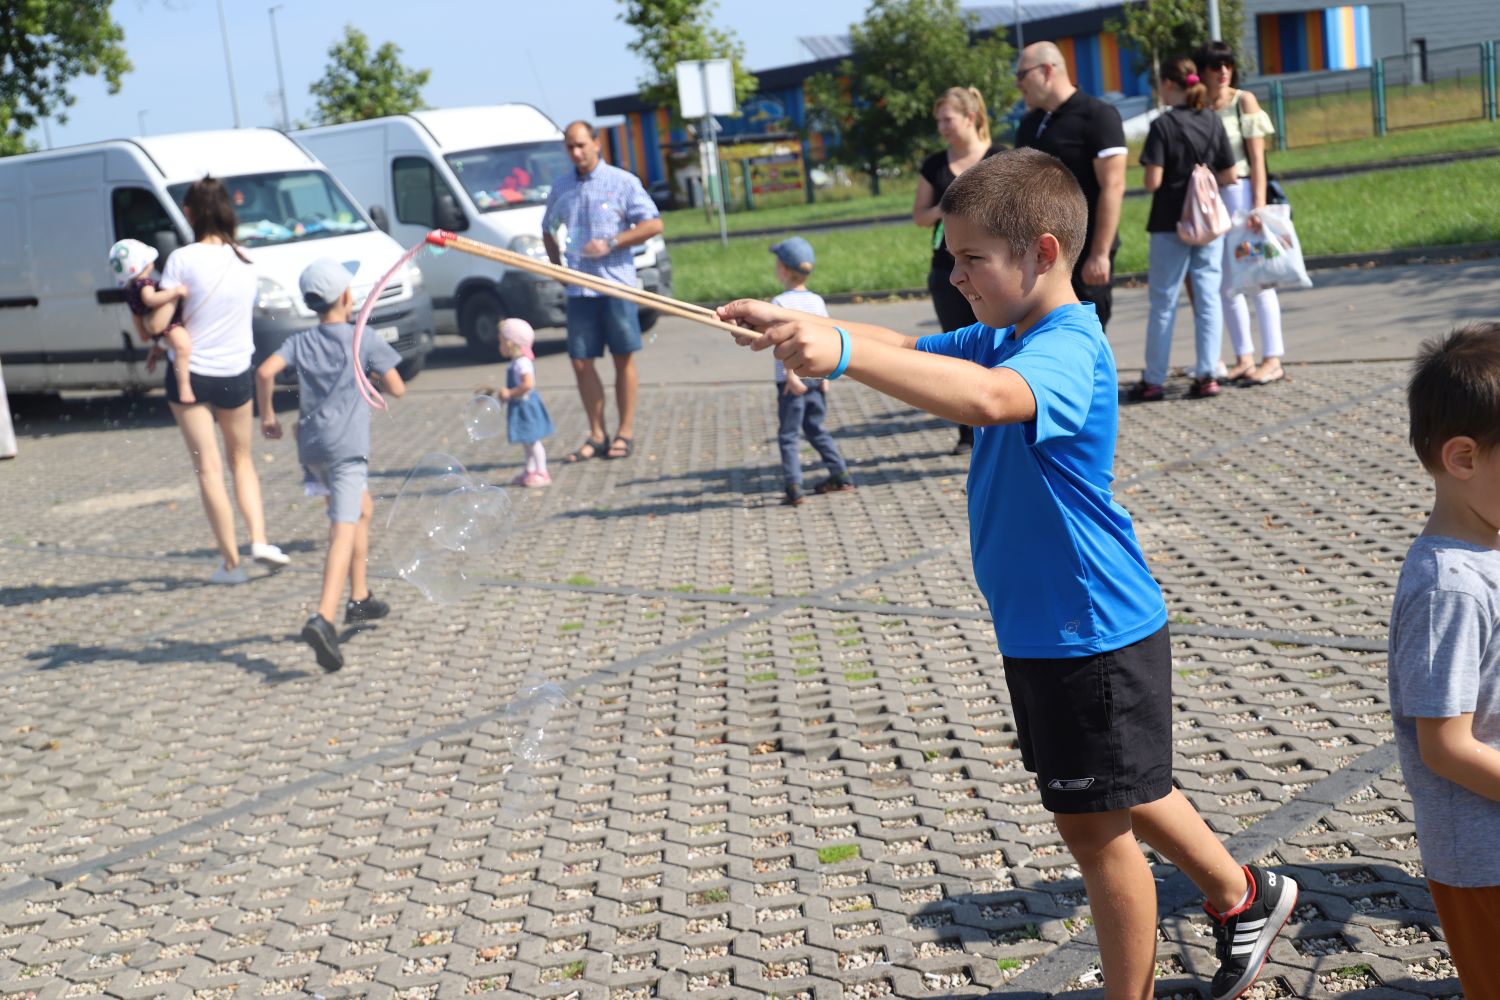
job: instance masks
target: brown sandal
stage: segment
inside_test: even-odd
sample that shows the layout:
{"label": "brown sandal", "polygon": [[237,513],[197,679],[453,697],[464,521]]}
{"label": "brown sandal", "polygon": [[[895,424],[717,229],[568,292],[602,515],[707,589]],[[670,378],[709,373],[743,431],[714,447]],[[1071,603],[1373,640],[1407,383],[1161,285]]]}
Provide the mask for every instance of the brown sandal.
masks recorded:
{"label": "brown sandal", "polygon": [[573,464],[592,459],[605,457],[608,446],[607,440],[597,440],[589,438],[579,448],[564,457],[563,461],[567,464]]}

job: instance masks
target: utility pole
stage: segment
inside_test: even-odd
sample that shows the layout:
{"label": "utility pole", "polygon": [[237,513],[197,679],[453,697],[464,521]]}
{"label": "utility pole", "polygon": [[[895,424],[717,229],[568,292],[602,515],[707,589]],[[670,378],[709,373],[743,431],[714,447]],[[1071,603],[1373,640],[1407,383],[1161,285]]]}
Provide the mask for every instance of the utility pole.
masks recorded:
{"label": "utility pole", "polygon": [[[1221,26],[1218,0],[1207,0],[1208,24],[1208,41],[1222,41]],[[1238,47],[1239,39],[1229,40],[1231,47]]]}
{"label": "utility pole", "polygon": [[147,135],[146,120],[147,111],[143,109],[138,111],[138,119],[139,135],[143,137]]}
{"label": "utility pole", "polygon": [[282,62],[277,31],[275,14],[277,10],[282,8],[285,4],[275,4],[268,9],[278,85],[282,117],[281,126],[284,131],[289,131],[291,126],[287,102],[287,96],[282,66]]}
{"label": "utility pole", "polygon": [[222,36],[225,60],[235,128],[241,127],[241,120],[235,85],[228,31],[225,17],[223,0],[219,0],[217,4]]}

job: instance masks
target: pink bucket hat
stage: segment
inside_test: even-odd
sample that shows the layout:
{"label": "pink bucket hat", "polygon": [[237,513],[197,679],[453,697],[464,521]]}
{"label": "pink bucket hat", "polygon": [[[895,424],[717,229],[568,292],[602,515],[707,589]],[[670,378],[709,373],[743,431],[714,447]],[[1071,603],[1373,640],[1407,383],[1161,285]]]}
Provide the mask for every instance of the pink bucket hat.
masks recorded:
{"label": "pink bucket hat", "polygon": [[523,319],[515,318],[508,318],[501,321],[499,328],[499,338],[516,346],[524,356],[531,359],[535,358],[533,347],[535,336],[532,326]]}

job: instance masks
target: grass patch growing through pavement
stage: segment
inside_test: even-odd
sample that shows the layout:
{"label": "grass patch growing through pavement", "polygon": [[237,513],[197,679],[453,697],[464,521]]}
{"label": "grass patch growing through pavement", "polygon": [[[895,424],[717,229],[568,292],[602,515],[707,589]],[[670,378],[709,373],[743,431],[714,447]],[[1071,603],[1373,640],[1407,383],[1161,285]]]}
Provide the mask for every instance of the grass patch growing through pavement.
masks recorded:
{"label": "grass patch growing through pavement", "polygon": [[820,863],[825,864],[833,864],[860,857],[860,848],[858,844],[848,843],[818,848],[817,852]]}

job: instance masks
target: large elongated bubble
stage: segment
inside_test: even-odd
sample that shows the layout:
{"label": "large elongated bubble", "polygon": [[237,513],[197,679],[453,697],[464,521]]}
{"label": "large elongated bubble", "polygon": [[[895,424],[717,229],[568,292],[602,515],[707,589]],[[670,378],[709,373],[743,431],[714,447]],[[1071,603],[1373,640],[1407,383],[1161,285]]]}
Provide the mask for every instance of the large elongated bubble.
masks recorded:
{"label": "large elongated bubble", "polygon": [[444,453],[431,453],[423,457],[404,482],[385,524],[392,568],[403,579],[417,587],[430,601],[456,604],[477,590],[482,579],[494,576],[498,556],[514,531],[514,514],[504,489],[476,482],[458,460]]}
{"label": "large elongated bubble", "polygon": [[465,405],[464,422],[469,439],[475,442],[498,436],[504,428],[504,419],[503,410],[499,402],[491,396],[483,394],[474,394]]}

